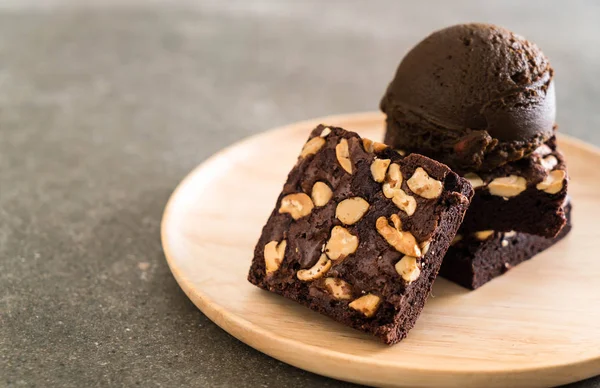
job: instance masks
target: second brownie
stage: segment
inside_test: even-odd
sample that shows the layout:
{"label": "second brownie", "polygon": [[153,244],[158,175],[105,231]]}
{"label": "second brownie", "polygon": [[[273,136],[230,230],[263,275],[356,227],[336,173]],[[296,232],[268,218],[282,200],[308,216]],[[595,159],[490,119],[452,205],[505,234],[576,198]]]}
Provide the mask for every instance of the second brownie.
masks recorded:
{"label": "second brownie", "polygon": [[441,276],[470,289],[475,289],[495,278],[505,273],[520,263],[529,259],[552,246],[566,236],[571,231],[571,205],[567,204],[564,208],[567,219],[567,223],[557,236],[553,238],[547,238],[523,233],[509,232],[498,232],[491,230],[485,230],[465,235],[457,234],[443,261],[440,272]]}
{"label": "second brownie", "polygon": [[484,230],[494,230],[500,232],[513,231],[552,238],[556,236],[567,222],[563,206],[567,193],[568,178],[564,156],[557,150],[556,139],[552,138],[530,155],[520,160],[503,165],[488,173],[469,173],[463,174],[472,184],[476,192],[461,227],[462,234]]}

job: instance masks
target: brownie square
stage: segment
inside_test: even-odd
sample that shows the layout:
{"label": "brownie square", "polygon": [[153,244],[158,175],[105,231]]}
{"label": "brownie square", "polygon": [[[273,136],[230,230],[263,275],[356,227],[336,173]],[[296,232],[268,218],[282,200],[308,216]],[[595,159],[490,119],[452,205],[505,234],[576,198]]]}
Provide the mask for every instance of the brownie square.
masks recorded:
{"label": "brownie square", "polygon": [[493,230],[499,232],[513,231],[547,237],[555,237],[566,223],[565,211],[563,207],[567,194],[568,178],[566,165],[563,155],[556,147],[556,139],[553,138],[537,149],[530,155],[519,160],[504,165],[486,173],[467,173],[463,176],[469,180],[476,191],[461,228],[461,232],[468,233],[483,230]]}
{"label": "brownie square", "polygon": [[520,263],[530,259],[539,253],[547,249],[565,237],[571,231],[571,205],[567,204],[564,209],[568,221],[556,237],[550,238],[522,233],[512,232],[499,232],[491,230],[484,230],[464,235],[457,234],[444,259],[440,272],[441,276],[470,289],[475,289],[495,278],[505,273]]}
{"label": "brownie square", "polygon": [[312,132],[286,182],[256,246],[248,278],[251,283],[295,301],[351,327],[373,334],[389,345],[401,341],[413,326],[425,303],[444,256],[462,220],[473,193],[470,184],[442,164],[423,156],[414,154],[404,158],[388,147],[360,137],[355,133],[338,128],[320,125]]}

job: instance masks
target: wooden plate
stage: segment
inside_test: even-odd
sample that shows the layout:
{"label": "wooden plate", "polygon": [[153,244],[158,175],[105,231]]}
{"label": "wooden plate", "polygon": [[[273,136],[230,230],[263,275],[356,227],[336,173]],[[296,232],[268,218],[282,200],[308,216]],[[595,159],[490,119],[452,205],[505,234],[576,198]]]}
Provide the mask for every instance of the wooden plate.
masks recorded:
{"label": "wooden plate", "polygon": [[574,228],[567,238],[552,248],[475,291],[468,291],[441,278],[436,281],[433,293],[415,327],[401,344],[388,347],[369,336],[348,328],[283,298],[252,286],[246,279],[255,244],[287,175],[311,129],[319,123],[341,126],[372,139],[382,139],[384,118],[376,112],[323,118],[299,123],[257,135],[219,152],[193,171],[176,189],[165,210],[162,226],[163,246],[170,268],[185,293],[214,322],[241,341],[279,360],[309,371],[339,379],[376,386],[459,386],[464,387],[551,386],[580,380],[600,373],[600,258],[598,253],[600,204],[600,151],[568,137],[561,137],[560,144],[568,159],[571,177],[570,193],[574,204]]}

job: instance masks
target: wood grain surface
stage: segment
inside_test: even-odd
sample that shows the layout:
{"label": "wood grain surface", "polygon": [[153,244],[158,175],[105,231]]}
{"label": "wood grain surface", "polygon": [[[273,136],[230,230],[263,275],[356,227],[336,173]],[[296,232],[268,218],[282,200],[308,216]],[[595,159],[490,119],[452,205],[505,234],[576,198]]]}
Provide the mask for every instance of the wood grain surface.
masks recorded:
{"label": "wood grain surface", "polygon": [[282,361],[313,372],[339,379],[376,386],[552,386],[580,380],[600,373],[600,264],[596,243],[600,238],[597,220],[600,213],[600,151],[574,139],[562,136],[559,143],[568,160],[571,178],[570,191],[574,203],[573,230],[568,237],[555,246],[475,291],[468,291],[441,278],[436,280],[433,291],[419,320],[406,340],[389,348],[369,336],[348,328],[281,297],[256,288],[246,281],[254,246],[288,173],[311,129],[318,123],[341,126],[378,141],[383,136],[383,117],[377,113],[362,113],[305,121],[257,135],[219,152],[196,169],[179,185],[168,203],[162,222],[162,240],[169,266],[183,290],[202,312],[229,333],[251,346]]}

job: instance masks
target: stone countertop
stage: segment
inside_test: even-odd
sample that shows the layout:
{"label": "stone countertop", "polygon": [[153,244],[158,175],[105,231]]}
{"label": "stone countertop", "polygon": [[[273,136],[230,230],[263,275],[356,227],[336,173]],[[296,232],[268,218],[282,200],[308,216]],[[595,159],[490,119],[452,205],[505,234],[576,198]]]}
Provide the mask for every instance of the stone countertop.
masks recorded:
{"label": "stone countertop", "polygon": [[[434,29],[464,21],[497,22],[519,32],[541,45],[556,69],[560,130],[600,146],[600,110],[596,109],[600,90],[599,5],[595,2],[508,1],[491,3],[475,1],[432,2],[294,1],[233,2],[217,1],[115,1],[103,2],[0,0],[0,339],[0,386],[77,387],[90,386],[299,387],[339,387],[352,386],[293,368],[257,352],[222,331],[195,308],[176,284],[165,262],[159,236],[159,225],[164,205],[176,184],[195,166],[221,148],[254,133],[291,122],[324,115],[377,109],[378,102],[400,59],[410,46]],[[572,386],[581,388],[600,387],[599,377]]]}

